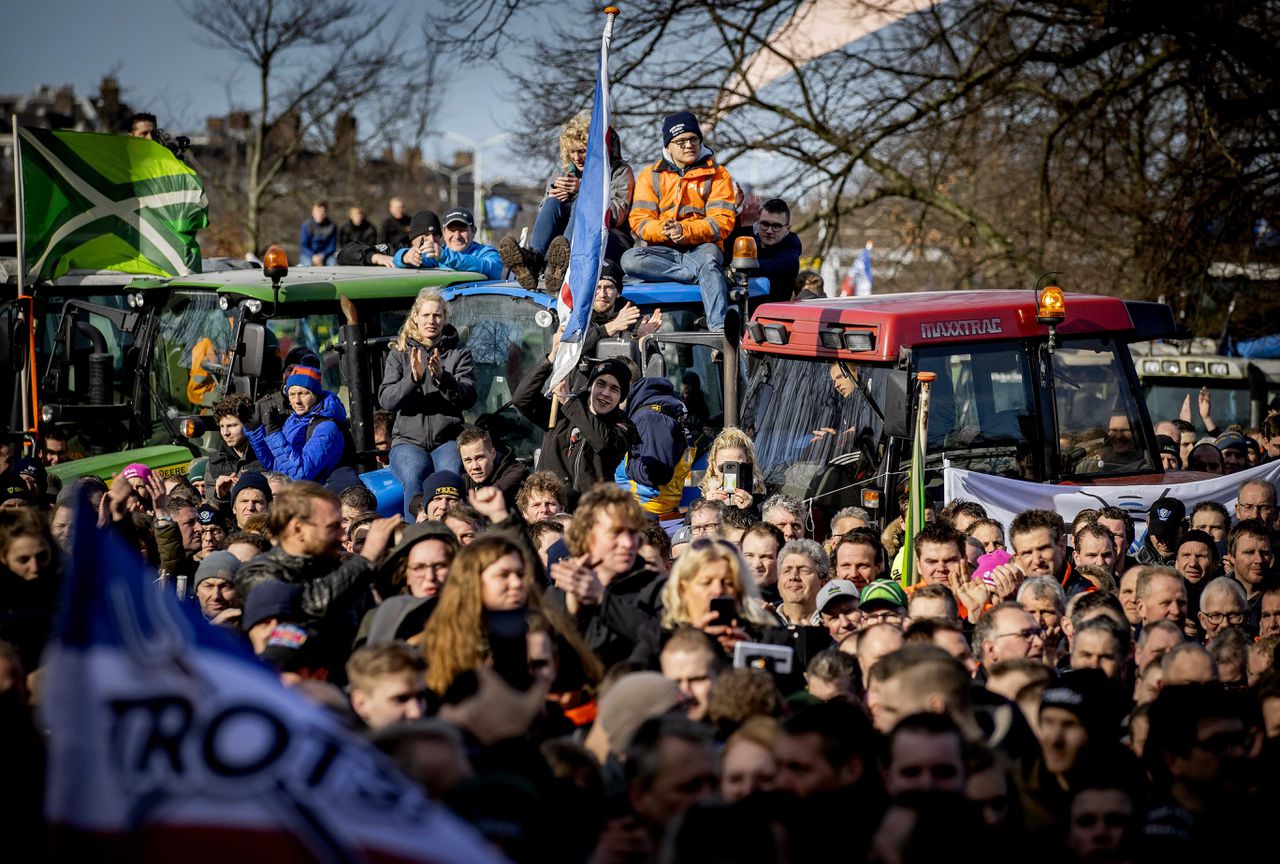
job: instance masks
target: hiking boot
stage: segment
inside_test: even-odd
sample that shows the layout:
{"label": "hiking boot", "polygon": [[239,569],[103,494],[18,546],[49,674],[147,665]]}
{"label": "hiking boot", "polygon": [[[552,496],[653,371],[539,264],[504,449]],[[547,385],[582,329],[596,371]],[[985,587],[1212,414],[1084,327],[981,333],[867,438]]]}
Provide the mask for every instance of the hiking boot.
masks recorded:
{"label": "hiking boot", "polygon": [[546,253],[546,266],[544,284],[547,291],[554,294],[559,291],[570,262],[570,243],[564,236],[558,236],[551,241]]}
{"label": "hiking boot", "polygon": [[521,247],[514,237],[507,235],[500,240],[498,248],[502,262],[510,271],[512,275],[524,289],[532,292],[537,290],[538,278],[543,266],[542,256],[535,251]]}

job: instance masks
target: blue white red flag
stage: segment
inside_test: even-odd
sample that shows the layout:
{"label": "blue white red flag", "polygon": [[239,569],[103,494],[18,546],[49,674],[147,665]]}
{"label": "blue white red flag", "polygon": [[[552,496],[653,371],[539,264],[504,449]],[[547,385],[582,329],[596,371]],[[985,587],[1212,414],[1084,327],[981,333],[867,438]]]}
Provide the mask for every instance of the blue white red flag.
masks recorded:
{"label": "blue white red flag", "polygon": [[552,374],[547,381],[548,391],[568,375],[579,359],[608,238],[611,191],[611,170],[607,140],[610,123],[610,109],[608,79],[608,53],[614,18],[614,14],[608,14],[602,39],[597,82],[588,134],[587,153],[572,219],[568,233],[571,240],[570,262],[558,294],[557,310],[564,327]]}
{"label": "blue white red flag", "polygon": [[340,726],[327,711],[285,688],[236,636],[206,623],[200,615],[157,586],[138,555],[116,533],[96,530],[92,510],[82,501],[75,521],[72,560],[56,634],[47,651],[42,706],[49,737],[46,811],[58,860],[247,864],[251,862],[488,862],[502,860],[475,831],[429,799],[377,750]]}
{"label": "blue white red flag", "polygon": [[872,281],[871,258],[872,243],[869,241],[866,245],[851,269],[850,273],[853,296],[870,296],[872,292]]}

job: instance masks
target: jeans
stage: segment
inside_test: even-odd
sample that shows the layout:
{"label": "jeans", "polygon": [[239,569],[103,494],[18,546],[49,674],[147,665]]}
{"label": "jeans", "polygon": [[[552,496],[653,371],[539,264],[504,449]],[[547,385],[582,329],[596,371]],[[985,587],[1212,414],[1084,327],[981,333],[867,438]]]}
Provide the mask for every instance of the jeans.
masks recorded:
{"label": "jeans", "polygon": [[650,282],[671,281],[689,284],[696,283],[700,286],[708,330],[722,332],[727,311],[727,298],[728,288],[723,269],[723,253],[718,245],[707,243],[687,251],[659,246],[635,247],[622,254],[620,263],[625,273]]}
{"label": "jeans", "polygon": [[571,221],[573,206],[576,197],[569,202],[562,202],[557,198],[546,196],[539,208],[538,213],[529,241],[529,248],[543,256],[554,237],[565,234]]}
{"label": "jeans", "polygon": [[455,440],[438,445],[431,452],[415,444],[401,443],[392,446],[389,457],[390,467],[393,475],[402,486],[403,494],[403,516],[408,523],[414,521],[410,511],[410,503],[414,497],[423,494],[423,485],[427,477],[436,470],[449,470],[461,474],[462,466],[458,447]]}

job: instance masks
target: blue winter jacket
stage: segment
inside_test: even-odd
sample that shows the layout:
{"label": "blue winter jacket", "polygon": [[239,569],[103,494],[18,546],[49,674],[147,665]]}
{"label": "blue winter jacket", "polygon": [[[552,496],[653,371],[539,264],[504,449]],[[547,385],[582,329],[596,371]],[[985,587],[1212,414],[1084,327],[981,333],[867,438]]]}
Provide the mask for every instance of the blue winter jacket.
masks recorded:
{"label": "blue winter jacket", "polygon": [[335,394],[322,390],[322,397],[307,415],[290,414],[284,423],[281,431],[268,434],[263,425],[245,432],[265,470],[282,472],[294,480],[314,480],[323,483],[340,464],[344,448],[343,429],[335,422],[317,423],[308,441],[307,429],[315,417],[328,417],[345,424],[347,419],[345,408]]}
{"label": "blue winter jacket", "polygon": [[639,445],[634,447],[619,465],[615,473],[615,482],[632,492],[645,511],[661,515],[671,513],[679,507],[685,482],[693,462],[693,449],[689,445],[681,420],[687,412],[684,403],[676,397],[672,383],[663,377],[643,377],[633,384],[627,397],[627,413],[638,431]]}
{"label": "blue winter jacket", "polygon": [[[423,257],[420,267],[424,269],[440,267],[455,270],[481,273],[491,280],[500,279],[504,268],[498,250],[494,247],[473,241],[463,252],[456,252],[442,245],[439,259]],[[394,266],[402,268],[411,268],[414,266],[404,262],[404,255],[408,251],[408,247],[398,250],[394,257]]]}

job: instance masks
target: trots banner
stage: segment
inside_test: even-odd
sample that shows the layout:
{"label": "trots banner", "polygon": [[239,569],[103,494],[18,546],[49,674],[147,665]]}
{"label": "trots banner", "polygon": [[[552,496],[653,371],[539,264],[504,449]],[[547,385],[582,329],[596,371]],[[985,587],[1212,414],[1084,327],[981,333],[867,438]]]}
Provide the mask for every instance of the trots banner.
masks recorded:
{"label": "trots banner", "polygon": [[57,631],[46,655],[42,702],[49,743],[46,810],[55,846],[53,860],[246,864],[250,862],[486,862],[502,860],[475,831],[426,797],[382,754],[343,727],[325,710],[284,687],[235,635],[205,623],[200,615],[157,586],[139,558],[115,532],[95,530],[92,511],[82,502],[75,522],[72,560]]}
{"label": "trots banner", "polygon": [[1055,511],[1069,524],[1081,510],[1113,506],[1125,509],[1135,520],[1138,540],[1143,536],[1147,512],[1152,504],[1161,497],[1173,497],[1183,502],[1189,514],[1195,505],[1205,501],[1220,503],[1232,514],[1241,482],[1259,478],[1275,485],[1280,479],[1280,461],[1255,466],[1240,472],[1187,483],[1165,483],[1149,485],[1061,485],[1043,484],[984,474],[949,466],[944,467],[944,493],[947,501],[961,499],[981,502],[989,516],[1007,527],[1018,513],[1028,509],[1046,509]]}

